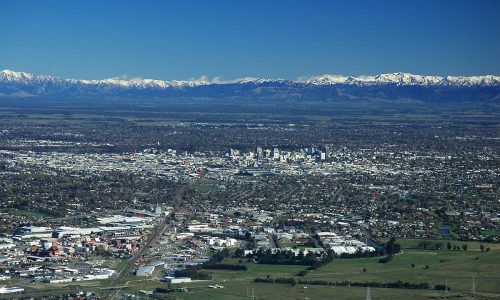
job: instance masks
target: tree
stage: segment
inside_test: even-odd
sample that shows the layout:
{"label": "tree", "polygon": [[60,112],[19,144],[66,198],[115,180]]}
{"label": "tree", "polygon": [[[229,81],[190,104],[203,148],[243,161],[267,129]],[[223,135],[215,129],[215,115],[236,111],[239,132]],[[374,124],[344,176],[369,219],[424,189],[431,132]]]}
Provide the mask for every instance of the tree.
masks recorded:
{"label": "tree", "polygon": [[225,248],[222,250],[217,252],[212,256],[211,261],[214,262],[221,262],[226,258],[229,256],[229,250],[226,248]]}
{"label": "tree", "polygon": [[400,244],[396,243],[396,239],[394,237],[390,237],[392,238],[387,242],[385,246],[386,246],[387,252],[390,254],[396,254],[400,252],[401,248]]}
{"label": "tree", "polygon": [[467,244],[463,244],[462,247],[462,248],[465,252],[466,250],[467,252],[468,246]]}
{"label": "tree", "polygon": [[240,248],[239,248],[235,250],[235,256],[238,257],[243,257],[244,255],[244,250]]}
{"label": "tree", "polygon": [[363,271],[364,274],[365,272],[366,274],[367,270],[364,266]]}
{"label": "tree", "polygon": [[480,244],[480,249],[482,253],[485,249],[485,246],[482,244]]}
{"label": "tree", "polygon": [[413,269],[415,266],[415,264],[412,263],[411,266]]}
{"label": "tree", "polygon": [[453,245],[449,242],[447,242],[447,249],[450,250],[451,250],[452,246]]}

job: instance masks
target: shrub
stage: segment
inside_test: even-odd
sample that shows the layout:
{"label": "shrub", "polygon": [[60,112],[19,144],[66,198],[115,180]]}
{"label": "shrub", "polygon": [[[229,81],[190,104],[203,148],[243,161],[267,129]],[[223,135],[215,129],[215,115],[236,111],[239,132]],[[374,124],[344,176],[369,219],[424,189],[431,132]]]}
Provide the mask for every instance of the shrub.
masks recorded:
{"label": "shrub", "polygon": [[379,260],[379,263],[386,263],[390,262],[393,258],[393,255],[390,254],[384,257]]}
{"label": "shrub", "polygon": [[435,285],[434,288],[436,290],[447,290],[445,289],[451,290],[450,288],[445,285]]}

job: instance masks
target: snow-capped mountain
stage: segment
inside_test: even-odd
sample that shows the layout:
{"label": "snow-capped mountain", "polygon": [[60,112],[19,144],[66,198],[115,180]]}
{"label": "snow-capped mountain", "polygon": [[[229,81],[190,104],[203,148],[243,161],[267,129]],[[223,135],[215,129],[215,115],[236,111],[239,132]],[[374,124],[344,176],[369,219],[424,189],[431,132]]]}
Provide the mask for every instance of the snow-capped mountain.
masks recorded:
{"label": "snow-capped mountain", "polygon": [[208,82],[200,80],[190,81],[167,81],[151,79],[132,79],[128,80],[120,79],[87,80],[71,79],[61,79],[54,77],[42,75],[35,75],[25,72],[17,72],[9,70],[4,70],[0,72],[0,83],[25,84],[57,83],[76,84],[100,86],[114,86],[126,88],[158,88],[162,89],[172,87],[191,87],[209,84]]}
{"label": "snow-capped mountain", "polygon": [[40,75],[34,75],[30,73],[24,72],[17,72],[9,70],[4,70],[0,72],[0,82],[4,83],[21,84],[38,84],[43,82],[47,82],[51,81],[56,82],[61,82],[65,80],[63,80],[48,76]]}
{"label": "snow-capped mountain", "polygon": [[56,83],[79,84],[102,86],[114,86],[126,88],[153,88],[164,89],[174,87],[194,87],[213,84],[230,84],[234,83],[245,84],[254,84],[275,83],[279,84],[294,83],[301,83],[307,85],[334,85],[339,84],[365,86],[392,84],[403,86],[407,85],[412,86],[416,85],[427,86],[457,86],[461,87],[480,86],[496,86],[500,85],[500,76],[487,75],[485,76],[446,76],[448,77],[416,75],[408,73],[395,73],[381,74],[374,76],[361,76],[357,77],[327,74],[319,76],[315,76],[305,80],[289,81],[291,80],[268,78],[253,78],[249,77],[221,83],[211,83],[205,80],[179,80],[168,81],[152,79],[112,79],[94,80],[64,79],[43,75],[36,75],[25,72],[17,72],[9,70],[4,70],[0,72],[0,83],[25,84]]}
{"label": "snow-capped mountain", "polygon": [[212,82],[206,79],[181,81],[167,81],[151,79],[111,79],[96,80],[64,79],[42,75],[34,75],[30,73],[5,70],[0,72],[0,98],[39,97],[68,98],[135,98],[146,97],[159,99],[164,98],[194,97],[213,98],[250,98],[255,97],[272,99],[277,98],[284,99],[291,98],[323,100],[342,99],[408,99],[422,101],[438,101],[442,99],[468,101],[476,99],[497,101],[500,97],[500,77],[491,75],[466,77],[452,76],[445,77],[416,75],[407,73],[392,73],[373,76],[358,76],[324,75],[298,80],[292,80],[265,78],[245,78],[229,81],[220,81]]}
{"label": "snow-capped mountain", "polygon": [[307,84],[316,85],[327,85],[346,84],[362,86],[379,85],[392,84],[400,86],[452,86],[461,87],[484,86],[496,86],[500,85],[500,76],[495,76],[491,75],[481,76],[460,77],[450,76],[445,77],[416,75],[407,73],[391,73],[372,76],[348,77],[336,75],[325,75],[314,77],[304,82]]}
{"label": "snow-capped mountain", "polygon": [[238,79],[226,82],[227,83],[249,84],[270,84],[268,83],[284,84],[291,83],[292,81],[287,80],[279,78],[258,78],[248,77],[246,78]]}

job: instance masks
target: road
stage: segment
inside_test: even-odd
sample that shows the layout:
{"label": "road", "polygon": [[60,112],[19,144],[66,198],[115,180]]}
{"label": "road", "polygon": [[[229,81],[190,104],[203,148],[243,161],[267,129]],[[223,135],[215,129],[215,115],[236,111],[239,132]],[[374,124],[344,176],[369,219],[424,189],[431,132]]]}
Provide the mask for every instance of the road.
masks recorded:
{"label": "road", "polygon": [[268,238],[270,245],[272,249],[277,248],[279,248],[275,241],[275,239],[274,235],[270,233],[269,235],[268,233]]}
{"label": "road", "polygon": [[130,259],[128,263],[118,274],[109,286],[107,291],[103,294],[101,298],[106,300],[110,300],[117,296],[121,290],[121,287],[123,287],[128,275],[131,273],[136,263],[146,252],[149,248],[149,246],[155,242],[158,238],[165,230],[167,226],[168,221],[168,217],[163,217],[153,229],[152,233],[142,248]]}

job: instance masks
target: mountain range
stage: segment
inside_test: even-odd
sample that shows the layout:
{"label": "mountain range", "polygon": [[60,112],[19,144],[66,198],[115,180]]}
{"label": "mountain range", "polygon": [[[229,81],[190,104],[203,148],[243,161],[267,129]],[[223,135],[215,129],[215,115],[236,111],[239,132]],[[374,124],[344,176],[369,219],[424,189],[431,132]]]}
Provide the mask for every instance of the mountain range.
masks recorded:
{"label": "mountain range", "polygon": [[416,75],[407,73],[395,73],[356,77],[333,75],[323,75],[297,80],[254,78],[247,78],[221,82],[207,80],[167,81],[151,79],[108,79],[98,80],[64,79],[50,76],[5,70],[0,72],[0,98],[29,98],[44,97],[69,99],[74,98],[137,98],[144,97],[157,99],[190,97],[201,98],[247,98],[321,100],[354,100],[358,99],[401,100],[411,100],[424,102],[435,101],[498,101],[500,97],[500,76],[448,76],[444,77]]}

